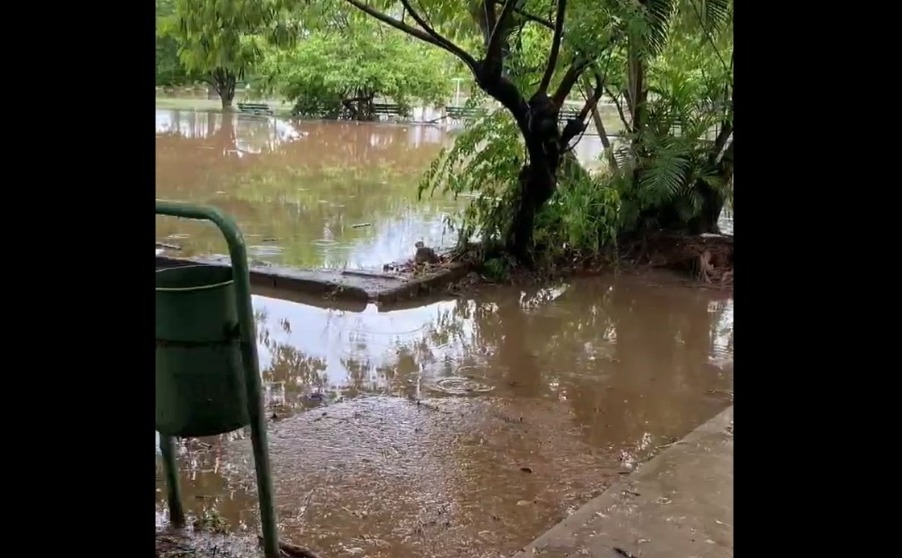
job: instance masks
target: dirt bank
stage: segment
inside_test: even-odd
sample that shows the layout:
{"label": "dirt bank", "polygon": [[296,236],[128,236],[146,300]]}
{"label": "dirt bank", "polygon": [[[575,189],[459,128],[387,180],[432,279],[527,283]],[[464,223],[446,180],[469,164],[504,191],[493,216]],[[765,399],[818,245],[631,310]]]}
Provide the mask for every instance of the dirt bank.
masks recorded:
{"label": "dirt bank", "polygon": [[[527,286],[575,276],[594,276],[612,273],[627,273],[640,276],[654,283],[679,284],[683,286],[731,290],[733,283],[733,237],[726,235],[708,235],[694,236],[672,233],[656,233],[622,246],[618,254],[611,254],[587,256],[576,253],[562,253],[552,262],[542,262],[532,269],[512,265],[503,255],[484,256],[478,245],[473,245],[460,260],[467,261],[472,271],[447,288],[452,294],[461,294],[477,289],[484,284],[509,284]],[[500,274],[498,267],[506,268]]]}

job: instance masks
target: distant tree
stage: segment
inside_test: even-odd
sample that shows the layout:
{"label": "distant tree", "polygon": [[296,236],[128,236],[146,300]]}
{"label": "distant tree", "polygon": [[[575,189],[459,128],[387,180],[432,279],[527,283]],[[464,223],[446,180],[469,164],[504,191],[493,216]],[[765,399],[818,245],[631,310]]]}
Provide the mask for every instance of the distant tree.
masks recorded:
{"label": "distant tree", "polygon": [[156,0],[156,86],[172,86],[181,85],[192,81],[191,77],[181,62],[178,52],[178,44],[175,38],[166,32],[168,21],[174,13],[174,0]]}
{"label": "distant tree", "polygon": [[386,98],[408,109],[414,100],[431,104],[446,98],[451,88],[449,70],[454,59],[411,38],[390,31],[371,19],[352,14],[338,14],[320,28],[311,31],[291,49],[270,49],[258,69],[266,90],[275,92],[295,104],[294,111],[298,115],[322,118],[344,118],[356,120],[370,120],[374,118],[373,103],[376,97]]}
{"label": "distant tree", "polygon": [[212,86],[221,99],[223,110],[231,110],[237,82],[242,79],[259,59],[266,41],[289,44],[297,34],[282,16],[282,0],[171,0],[174,4],[173,14],[159,22],[162,28],[158,33],[173,38],[177,44],[179,58],[186,71],[197,75]]}

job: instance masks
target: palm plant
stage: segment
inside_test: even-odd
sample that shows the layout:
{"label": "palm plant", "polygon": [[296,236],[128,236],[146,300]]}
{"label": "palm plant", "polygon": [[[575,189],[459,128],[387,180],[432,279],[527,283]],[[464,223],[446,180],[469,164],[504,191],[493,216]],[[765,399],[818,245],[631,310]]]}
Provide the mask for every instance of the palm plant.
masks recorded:
{"label": "palm plant", "polygon": [[695,233],[716,231],[717,219],[723,207],[727,187],[732,183],[732,137],[733,129],[732,0],[648,0],[643,17],[645,25],[635,25],[627,40],[627,68],[617,100],[627,106],[620,111],[628,138],[616,155],[620,170],[615,178],[620,190],[624,213],[623,222],[629,230],[636,227],[686,228]]}

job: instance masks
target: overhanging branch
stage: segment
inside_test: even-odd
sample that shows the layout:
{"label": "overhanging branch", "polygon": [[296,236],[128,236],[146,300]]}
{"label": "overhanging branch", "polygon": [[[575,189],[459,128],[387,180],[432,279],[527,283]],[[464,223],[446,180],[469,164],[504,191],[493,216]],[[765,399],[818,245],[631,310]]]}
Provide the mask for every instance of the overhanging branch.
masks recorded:
{"label": "overhanging branch", "polygon": [[587,126],[586,119],[589,114],[597,105],[604,91],[603,77],[598,71],[593,71],[595,82],[595,87],[577,116],[569,120],[561,134],[560,143],[563,149],[567,147],[571,139],[583,133]]}
{"label": "overhanging branch", "polygon": [[[554,24],[550,21],[529,13],[518,7],[514,7],[513,12],[527,20],[543,26],[550,30],[554,30]],[[495,5],[502,5],[505,3],[501,0],[492,0]]]}
{"label": "overhanging branch", "polygon": [[552,99],[558,106],[562,106],[567,97],[583,72],[597,60],[601,54],[611,47],[624,36],[624,30],[620,29],[612,34],[606,43],[598,50],[596,55],[590,56],[577,56],[565,74],[552,98]]}
{"label": "overhanging branch", "polygon": [[617,96],[611,91],[607,88],[605,88],[605,91],[611,99],[615,106],[617,110],[619,116],[626,132],[630,133],[632,132],[632,128],[630,120],[626,116],[622,104]]}
{"label": "overhanging branch", "polygon": [[566,5],[566,0],[557,0],[557,5],[551,50],[546,68],[538,89],[538,93],[546,93],[556,68],[562,39]]}
{"label": "overhanging branch", "polygon": [[402,5],[407,12],[423,30],[441,44],[442,48],[455,55],[472,68],[475,61],[468,53],[440,34],[414,9],[409,0],[401,0]]}
{"label": "overhanging branch", "polygon": [[[383,23],[408,34],[424,42],[443,49],[459,58],[473,70],[477,66],[474,58],[460,48],[436,33],[427,25],[423,27],[426,31],[414,27],[370,7],[358,0],[344,0],[361,11]],[[422,26],[421,20],[414,16],[414,12],[410,7],[409,2],[402,0],[407,10],[414,19]]]}
{"label": "overhanging branch", "polygon": [[563,105],[564,102],[579,78],[591,62],[584,58],[578,57],[570,66],[565,73],[557,89],[552,97],[553,102],[559,107]]}

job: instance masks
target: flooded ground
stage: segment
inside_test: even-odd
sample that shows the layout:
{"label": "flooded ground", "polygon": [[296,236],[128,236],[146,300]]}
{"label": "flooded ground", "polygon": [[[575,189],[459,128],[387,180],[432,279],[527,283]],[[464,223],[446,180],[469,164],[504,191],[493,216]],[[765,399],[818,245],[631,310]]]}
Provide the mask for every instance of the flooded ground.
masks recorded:
{"label": "flooded ground", "polygon": [[[156,188],[157,198],[213,204],[235,217],[246,236],[251,257],[272,263],[305,267],[380,268],[383,264],[412,256],[415,241],[422,240],[433,246],[452,245],[456,238],[444,228],[446,218],[461,212],[467,200],[428,196],[417,202],[417,184],[440,149],[454,139],[444,127],[381,123],[297,122],[255,116],[158,109],[156,113]],[[172,255],[223,254],[227,251],[218,233],[211,225],[157,218],[157,239],[182,248]],[[601,147],[597,137],[587,137],[578,145],[579,157],[588,164],[597,159]]]}
{"label": "flooded ground", "polygon": [[[324,306],[325,300],[286,301],[257,295],[254,300],[271,435],[271,446],[281,537],[333,556],[464,558],[508,556],[663,446],[682,436],[729,404],[732,398],[732,299],[728,294],[684,288],[646,277],[623,276],[573,281],[527,292],[501,286],[456,299],[427,301],[386,312]],[[442,221],[460,212],[467,200],[416,197],[418,179],[450,136],[442,127],[362,123],[304,122],[208,112],[157,110],[157,197],[214,204],[238,219],[255,259],[296,266],[365,268],[408,257],[417,239],[439,247],[453,242]],[[258,530],[253,470],[246,433],[236,432],[219,438],[191,440],[181,447],[183,489],[192,518],[209,529],[251,534]],[[157,218],[157,239],[183,248],[171,255],[226,253],[224,243],[211,225]],[[577,151],[587,165],[600,153],[598,137],[586,137]],[[158,479],[157,524],[166,525],[165,487]]]}
{"label": "flooded ground", "polygon": [[[466,558],[510,555],[661,447],[681,437],[732,402],[733,303],[731,297],[701,289],[688,289],[632,276],[577,280],[526,293],[508,287],[488,289],[469,298],[434,301],[423,306],[380,313],[374,306],[357,313],[256,296],[261,362],[271,420],[271,448],[281,537],[331,556]],[[257,526],[249,440],[240,431],[220,438],[189,441],[181,450],[182,482],[192,517],[235,531],[253,533]],[[157,521],[166,523],[165,487],[158,481]]]}

